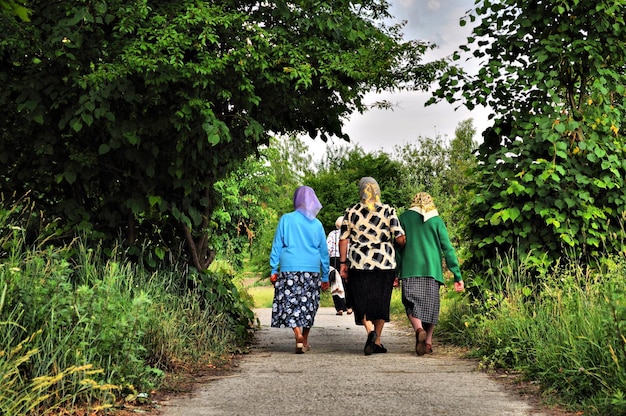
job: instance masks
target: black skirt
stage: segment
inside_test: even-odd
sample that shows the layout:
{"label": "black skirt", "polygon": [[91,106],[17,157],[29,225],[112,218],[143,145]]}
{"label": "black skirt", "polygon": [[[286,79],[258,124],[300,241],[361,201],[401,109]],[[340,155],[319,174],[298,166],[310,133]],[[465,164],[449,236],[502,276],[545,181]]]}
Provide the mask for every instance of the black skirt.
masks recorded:
{"label": "black skirt", "polygon": [[353,305],[355,322],[358,325],[363,325],[363,319],[365,318],[370,321],[379,320],[390,321],[390,304],[395,274],[395,270],[364,270],[350,269],[348,278]]}

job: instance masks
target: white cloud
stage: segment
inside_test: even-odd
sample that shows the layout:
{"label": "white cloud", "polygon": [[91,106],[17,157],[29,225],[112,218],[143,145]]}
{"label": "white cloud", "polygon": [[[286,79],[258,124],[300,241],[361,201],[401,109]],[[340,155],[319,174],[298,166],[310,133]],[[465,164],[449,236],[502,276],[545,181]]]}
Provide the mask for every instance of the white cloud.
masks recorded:
{"label": "white cloud", "polygon": [[404,8],[408,8],[412,7],[415,2],[415,0],[397,0],[396,2],[392,2],[394,3],[398,6]]}
{"label": "white cloud", "polygon": [[[430,93],[424,92],[405,92],[401,93],[369,97],[371,101],[383,98],[396,103],[394,110],[383,110],[373,109],[361,114],[353,115],[350,120],[345,126],[344,130],[350,137],[352,143],[357,144],[367,152],[381,150],[392,153],[395,146],[415,141],[420,137],[434,138],[439,137],[445,140],[452,140],[460,122],[472,118],[477,134],[474,139],[480,142],[480,134],[488,125],[488,110],[480,108],[470,111],[462,107],[455,110],[456,106],[443,102],[428,107],[424,107],[425,102],[430,98]],[[317,159],[324,154],[327,145],[320,140],[308,142]],[[331,142],[335,144],[343,145],[348,144],[341,139],[335,138]]]}
{"label": "white cloud", "polygon": [[429,0],[427,5],[429,10],[436,10],[440,9],[441,5],[440,1],[436,0]]}
{"label": "white cloud", "polygon": [[[461,121],[472,118],[477,133],[474,139],[480,141],[482,131],[489,126],[487,109],[480,108],[470,111],[465,108],[443,102],[424,108],[425,103],[431,96],[431,92],[404,92],[396,94],[387,93],[380,96],[366,96],[368,104],[383,99],[398,104],[393,110],[370,110],[363,114],[353,114],[344,126],[344,132],[350,136],[353,143],[357,143],[367,151],[383,150],[391,153],[395,146],[414,141],[420,137],[438,137],[452,139],[456,128]],[[405,35],[406,39],[417,39],[436,43],[440,47],[425,56],[424,62],[450,56],[460,45],[465,43],[472,30],[469,26],[461,27],[459,21],[467,11],[475,7],[474,0],[446,0],[444,8],[439,0],[390,0],[391,6],[390,11],[398,21],[406,20]],[[320,157],[325,153],[326,144],[317,139],[308,142],[316,158]],[[342,140],[334,138],[335,144],[346,144]]]}

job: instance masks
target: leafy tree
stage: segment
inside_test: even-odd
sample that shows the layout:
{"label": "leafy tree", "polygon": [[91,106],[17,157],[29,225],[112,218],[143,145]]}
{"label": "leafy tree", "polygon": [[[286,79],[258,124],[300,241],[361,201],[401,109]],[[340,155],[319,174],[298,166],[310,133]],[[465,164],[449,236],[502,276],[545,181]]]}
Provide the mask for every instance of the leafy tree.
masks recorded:
{"label": "leafy tree", "polygon": [[[442,78],[434,100],[461,101],[470,109],[478,105],[488,105],[494,112],[493,126],[484,133],[484,140],[479,149],[479,165],[476,170],[475,194],[470,206],[470,234],[474,241],[472,265],[478,271],[488,272],[487,261],[497,253],[507,253],[514,247],[521,253],[533,253],[541,268],[558,258],[573,254],[590,263],[603,254],[624,251],[623,225],[625,214],[626,142],[621,130],[626,104],[626,45],[623,41],[626,6],[623,2],[607,0],[549,1],[506,1],[479,1],[475,11],[481,20],[463,50],[482,60],[478,74],[470,75],[458,68],[450,69]],[[547,263],[542,263],[542,254],[547,254]]]}
{"label": "leafy tree", "polygon": [[271,138],[269,147],[261,149],[261,164],[257,165],[261,168],[254,171],[247,169],[250,175],[257,177],[257,188],[250,193],[256,192],[256,199],[265,214],[263,217],[253,217],[253,225],[254,239],[250,241],[249,251],[251,269],[258,272],[265,277],[269,277],[270,272],[269,261],[269,254],[277,224],[281,215],[293,210],[293,194],[297,186],[303,184],[303,177],[306,172],[310,172],[310,161],[309,148],[303,140],[296,136],[286,136],[278,138]]}
{"label": "leafy tree", "polygon": [[294,192],[297,187],[303,184],[304,176],[311,172],[311,156],[308,146],[300,136],[293,135],[270,139],[269,147],[266,152],[266,159],[272,174],[267,180],[275,182],[277,188],[273,194],[266,194],[263,199],[280,215],[293,210],[293,202],[292,197]]}
{"label": "leafy tree", "polygon": [[445,170],[445,186],[450,196],[457,195],[464,190],[465,187],[471,183],[473,179],[469,173],[471,169],[476,167],[476,157],[475,153],[478,147],[478,142],[474,140],[476,132],[472,119],[468,119],[459,123],[455,131],[455,136],[447,149],[447,165],[448,169]]}
{"label": "leafy tree", "polygon": [[346,208],[359,201],[359,182],[362,177],[370,176],[376,179],[381,189],[381,200],[385,203],[398,208],[406,205],[409,196],[406,192],[400,162],[392,160],[390,156],[384,152],[366,153],[358,145],[351,148],[344,146],[329,146],[321,162],[317,165],[317,171],[305,175],[304,183],[314,189],[323,206],[318,216],[328,232],[334,228],[335,221],[338,216],[343,214]]}
{"label": "leafy tree", "polygon": [[425,88],[444,65],[440,62],[421,64],[422,55],[431,45],[421,42],[402,42],[401,27],[381,24],[389,15],[386,0],[313,2],[303,0],[266,2],[234,0],[206,1],[89,0],[35,1],[30,2],[31,24],[19,23],[13,13],[0,12],[0,81],[4,87],[0,91],[0,162],[5,167],[0,174],[0,184],[7,195],[21,195],[31,190],[45,219],[59,219],[56,237],[70,238],[78,232],[86,232],[111,247],[120,236],[139,257],[142,246],[150,248],[159,259],[180,259],[165,254],[184,243],[186,260],[198,270],[204,270],[214,257],[212,232],[220,231],[210,224],[219,201],[214,184],[269,142],[270,135],[305,132],[325,139],[329,134],[344,138],[342,122],[351,113],[365,109],[362,99],[366,91],[399,88]]}
{"label": "leafy tree", "polygon": [[394,157],[401,161],[403,166],[403,173],[410,187],[414,189],[428,190],[432,191],[436,187],[441,187],[445,171],[448,167],[446,144],[441,136],[433,138],[419,136],[415,142],[405,143],[394,147]]}
{"label": "leafy tree", "polygon": [[13,0],[0,0],[0,10],[9,15],[14,15],[18,17],[25,22],[30,22],[29,16],[32,11],[28,9],[21,4]]}
{"label": "leafy tree", "polygon": [[434,138],[424,137],[419,137],[414,141],[395,146],[392,154],[393,158],[401,162],[403,166],[403,176],[406,184],[414,190],[441,193],[444,198],[455,197],[470,180],[467,170],[476,163],[474,153],[479,144],[473,139],[476,132],[471,118],[460,123],[455,130],[455,137],[449,144],[441,135]]}
{"label": "leafy tree", "polygon": [[447,162],[447,167],[443,175],[443,196],[437,196],[437,203],[441,208],[442,215],[445,219],[451,238],[455,239],[455,246],[461,249],[466,248],[468,242],[463,229],[473,221],[472,217],[467,215],[467,207],[473,195],[472,189],[475,181],[472,172],[478,165],[476,153],[479,144],[473,139],[476,132],[471,118],[459,123],[455,131],[455,137],[446,148]]}
{"label": "leafy tree", "polygon": [[270,195],[275,195],[279,186],[276,181],[271,167],[268,163],[266,154],[267,150],[261,150],[260,157],[250,156],[238,167],[225,178],[217,182],[214,187],[216,191],[216,202],[212,217],[211,225],[212,229],[210,245],[216,251],[216,256],[227,260],[234,268],[239,269],[243,266],[244,259],[250,252],[251,246],[256,243],[267,224],[276,223],[276,209],[267,202],[271,199]]}
{"label": "leafy tree", "polygon": [[[465,189],[472,179],[468,172],[476,163],[475,149],[479,145],[474,140],[475,130],[472,119],[460,122],[455,131],[455,138],[449,144],[440,135],[434,138],[420,137],[414,142],[410,142],[394,148],[393,158],[401,163],[401,175],[407,194],[412,195],[418,192],[423,191],[430,193],[434,199],[446,224],[451,237],[460,237],[461,233],[460,228],[466,218],[465,211],[468,195]],[[461,243],[459,239],[457,246]]]}

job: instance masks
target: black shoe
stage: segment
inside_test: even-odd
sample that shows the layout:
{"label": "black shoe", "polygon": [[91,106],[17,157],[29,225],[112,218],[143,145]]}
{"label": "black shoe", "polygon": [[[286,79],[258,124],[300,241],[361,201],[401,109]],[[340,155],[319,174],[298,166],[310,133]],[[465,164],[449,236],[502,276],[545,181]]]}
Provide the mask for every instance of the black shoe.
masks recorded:
{"label": "black shoe", "polygon": [[374,344],[373,345],[373,353],[387,353],[387,349],[381,344],[382,345]]}
{"label": "black shoe", "polygon": [[364,349],[364,354],[366,355],[370,355],[373,353],[374,349],[375,342],[378,336],[376,332],[375,331],[371,331],[368,335],[366,343]]}

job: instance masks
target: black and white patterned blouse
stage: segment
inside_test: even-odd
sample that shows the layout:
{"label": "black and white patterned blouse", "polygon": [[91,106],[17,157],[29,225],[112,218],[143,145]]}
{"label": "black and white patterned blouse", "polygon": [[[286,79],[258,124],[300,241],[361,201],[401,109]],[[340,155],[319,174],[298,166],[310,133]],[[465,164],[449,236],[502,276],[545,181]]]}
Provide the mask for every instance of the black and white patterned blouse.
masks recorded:
{"label": "black and white patterned blouse", "polygon": [[386,204],[376,204],[371,212],[364,203],[358,203],[347,209],[341,228],[341,239],[349,239],[348,260],[351,268],[362,270],[372,270],[376,269],[387,270],[396,268],[395,251],[393,243],[396,238],[405,234],[401,226],[395,209]]}

